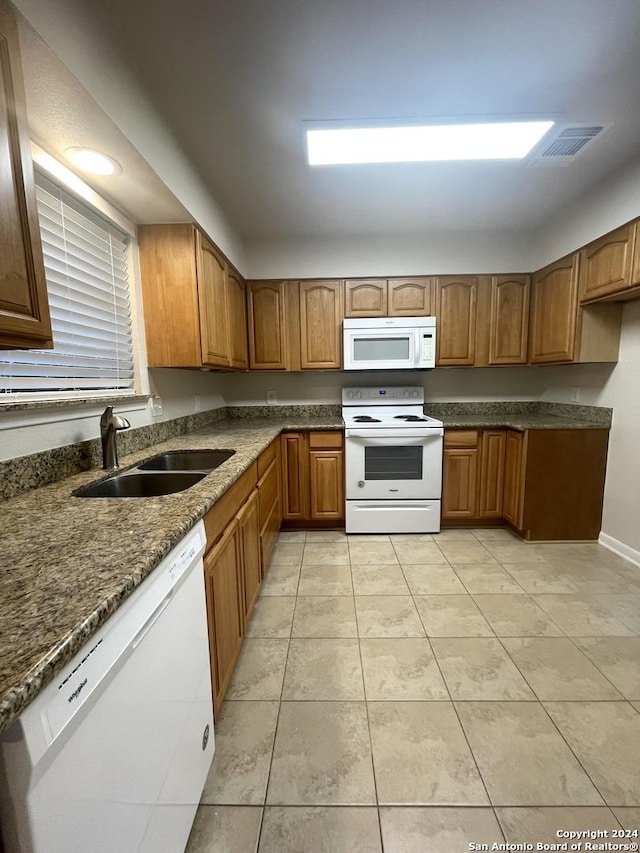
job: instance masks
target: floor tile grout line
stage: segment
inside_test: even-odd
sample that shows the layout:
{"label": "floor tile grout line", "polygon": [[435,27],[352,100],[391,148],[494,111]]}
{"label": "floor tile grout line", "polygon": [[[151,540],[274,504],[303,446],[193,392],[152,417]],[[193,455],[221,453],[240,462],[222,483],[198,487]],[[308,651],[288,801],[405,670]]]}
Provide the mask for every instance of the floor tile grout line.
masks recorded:
{"label": "floor tile grout line", "polygon": [[[364,706],[366,718],[371,760],[371,767],[374,790],[375,802],[381,851],[384,851],[384,844],[382,832],[377,780],[373,750],[373,743],[369,713],[366,683],[364,675],[364,667],[362,657],[361,640],[359,627],[357,610],[355,607],[355,589],[354,592],[354,608],[356,624],[356,632],[358,636],[358,648],[360,663],[363,688]],[[353,575],[351,561],[350,566],[352,578],[352,589],[353,587]]]}
{"label": "floor tile grout line", "polygon": [[540,704],[543,710],[575,759],[591,783],[598,794],[601,798],[604,805],[609,807],[606,799],[602,792],[570,744],[546,707],[544,702],[540,701]]}
{"label": "floor tile grout line", "polygon": [[492,801],[485,781],[480,770],[477,760],[459,716],[455,703],[452,698],[450,689],[432,645],[431,640],[425,626],[412,594],[411,592],[413,603],[425,631],[425,635],[435,663],[438,668],[439,673],[448,695],[450,703],[459,725],[468,748],[475,767],[486,794],[488,804],[492,807]]}

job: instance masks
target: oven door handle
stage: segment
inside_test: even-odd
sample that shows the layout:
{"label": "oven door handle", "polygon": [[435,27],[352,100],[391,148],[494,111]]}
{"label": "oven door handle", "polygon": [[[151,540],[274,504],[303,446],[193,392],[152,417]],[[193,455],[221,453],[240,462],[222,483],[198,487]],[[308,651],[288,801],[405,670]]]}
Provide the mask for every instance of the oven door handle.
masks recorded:
{"label": "oven door handle", "polygon": [[[363,430],[363,431],[348,429],[346,432],[346,439],[352,438],[365,439],[372,444],[379,444],[389,446],[390,442],[395,444],[410,443],[424,443],[428,440],[443,437],[443,428],[431,428],[428,432],[408,429],[375,430]],[[410,442],[404,441],[411,438]],[[414,440],[419,438],[419,442]]]}

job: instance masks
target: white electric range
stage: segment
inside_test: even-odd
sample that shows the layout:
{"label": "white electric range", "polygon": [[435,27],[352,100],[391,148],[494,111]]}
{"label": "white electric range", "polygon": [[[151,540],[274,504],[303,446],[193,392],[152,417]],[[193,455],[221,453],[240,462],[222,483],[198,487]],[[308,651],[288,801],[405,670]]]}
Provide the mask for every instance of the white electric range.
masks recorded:
{"label": "white electric range", "polygon": [[347,388],[342,391],[342,415],[345,427],[346,513],[346,533],[431,533],[440,531],[442,472],[443,423],[425,415],[423,387]]}

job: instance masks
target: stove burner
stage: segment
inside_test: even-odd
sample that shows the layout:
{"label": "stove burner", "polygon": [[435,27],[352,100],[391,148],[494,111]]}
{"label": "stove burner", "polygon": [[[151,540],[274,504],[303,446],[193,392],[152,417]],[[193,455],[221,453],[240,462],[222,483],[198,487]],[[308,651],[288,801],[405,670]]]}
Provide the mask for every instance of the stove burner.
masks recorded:
{"label": "stove burner", "polygon": [[353,418],[354,422],[374,422],[381,423],[380,419],[374,418],[370,416],[366,415],[360,415]]}
{"label": "stove burner", "polygon": [[394,416],[397,419],[402,419],[406,421],[417,422],[415,421],[421,422],[427,419],[417,415],[401,415],[403,414]]}

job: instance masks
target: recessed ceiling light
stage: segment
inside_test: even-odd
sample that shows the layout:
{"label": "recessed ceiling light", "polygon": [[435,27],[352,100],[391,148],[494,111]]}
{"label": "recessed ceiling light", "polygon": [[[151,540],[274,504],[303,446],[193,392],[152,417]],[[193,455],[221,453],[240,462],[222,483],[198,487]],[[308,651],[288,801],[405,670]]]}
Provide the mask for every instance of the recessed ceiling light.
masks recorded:
{"label": "recessed ceiling light", "polygon": [[361,127],[329,127],[318,129],[307,128],[307,148],[309,165],[434,161],[518,159],[525,157],[553,125],[553,121],[511,122],[435,125],[383,126]]}
{"label": "recessed ceiling light", "polygon": [[104,176],[112,175],[121,172],[122,168],[119,163],[106,155],[100,152],[94,150],[78,147],[71,147],[64,150],[65,157],[77,168],[90,174]]}

